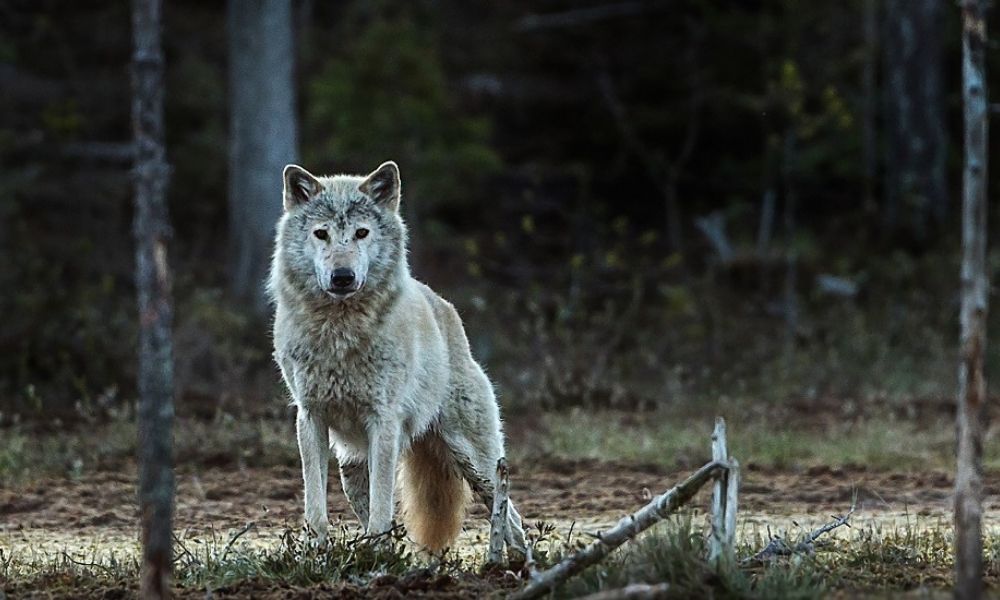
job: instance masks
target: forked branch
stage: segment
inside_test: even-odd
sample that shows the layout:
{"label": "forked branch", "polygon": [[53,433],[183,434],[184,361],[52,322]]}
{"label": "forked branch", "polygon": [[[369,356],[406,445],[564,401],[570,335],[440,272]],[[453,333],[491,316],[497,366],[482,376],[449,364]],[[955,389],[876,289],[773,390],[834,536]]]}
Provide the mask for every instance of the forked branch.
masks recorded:
{"label": "forked branch", "polygon": [[814,554],[816,550],[816,542],[822,536],[842,526],[850,527],[849,520],[856,509],[856,496],[848,512],[843,515],[833,517],[831,521],[814,530],[797,543],[791,544],[780,536],[773,537],[767,545],[759,552],[743,560],[741,564],[758,563],[778,557],[799,554]]}
{"label": "forked branch", "polygon": [[713,460],[705,465],[678,485],[654,499],[638,511],[624,518],[608,532],[600,534],[594,542],[547,570],[540,572],[525,588],[511,596],[515,600],[525,600],[541,597],[571,577],[608,556],[612,551],[671,514],[690,500],[701,487],[715,476],[728,468],[727,463]]}

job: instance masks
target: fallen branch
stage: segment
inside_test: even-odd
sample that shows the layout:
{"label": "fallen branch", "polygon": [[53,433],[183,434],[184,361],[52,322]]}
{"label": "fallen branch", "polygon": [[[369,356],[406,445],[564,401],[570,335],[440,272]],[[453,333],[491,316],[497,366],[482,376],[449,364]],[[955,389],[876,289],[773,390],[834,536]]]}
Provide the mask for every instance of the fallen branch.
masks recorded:
{"label": "fallen branch", "polygon": [[497,484],[494,492],[493,505],[490,521],[490,534],[488,555],[487,559],[489,563],[499,564],[502,560],[504,544],[507,536],[508,525],[509,483],[509,474],[505,458],[499,458],[497,465]]}
{"label": "fallen branch", "polygon": [[638,511],[620,520],[618,524],[606,533],[599,535],[597,540],[549,569],[539,573],[525,588],[510,597],[515,600],[526,600],[541,597],[574,575],[600,561],[621,545],[668,516],[689,501],[702,486],[714,476],[728,468],[727,463],[713,460],[705,465],[678,485],[654,499]]}
{"label": "fallen branch", "polygon": [[670,587],[669,583],[651,584],[646,584],[638,583],[636,584],[631,584],[623,588],[603,591],[588,595],[581,598],[580,600],[641,600],[654,599],[664,597],[668,594]]}
{"label": "fallen branch", "polygon": [[850,527],[849,520],[856,509],[856,496],[848,512],[838,517],[832,517],[832,521],[814,530],[799,542],[791,545],[780,536],[773,537],[764,549],[753,555],[744,559],[741,564],[759,563],[781,556],[789,556],[797,554],[814,554],[816,550],[816,541],[825,534],[842,526]]}
{"label": "fallen branch", "polygon": [[255,528],[256,524],[253,520],[246,523],[243,529],[232,536],[226,546],[219,560],[220,563],[224,561],[236,541],[245,534]]}

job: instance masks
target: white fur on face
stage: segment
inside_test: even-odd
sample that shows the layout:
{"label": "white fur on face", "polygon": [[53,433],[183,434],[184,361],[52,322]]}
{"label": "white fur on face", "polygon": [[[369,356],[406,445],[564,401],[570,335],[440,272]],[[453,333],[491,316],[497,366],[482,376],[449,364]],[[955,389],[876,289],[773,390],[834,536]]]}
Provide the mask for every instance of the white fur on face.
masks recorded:
{"label": "white fur on face", "polygon": [[[331,298],[336,301],[345,300],[363,289],[367,279],[370,259],[370,251],[375,238],[367,219],[358,220],[339,224],[333,220],[313,224],[309,229],[309,236],[314,259],[314,270],[318,286],[327,291]],[[347,294],[337,294],[330,291],[332,277],[336,271],[341,269],[348,269],[355,274],[355,288]],[[367,232],[366,237],[359,237],[358,232],[363,230]],[[323,240],[316,236],[317,232],[322,232]]]}
{"label": "white fur on face", "polygon": [[[385,287],[405,262],[405,228],[398,214],[357,190],[362,178],[349,176],[337,176],[330,178],[319,178],[322,190],[307,202],[293,207],[280,221],[274,275],[281,275],[271,282],[273,295],[279,292],[278,285],[297,295],[338,304],[349,298],[356,303],[369,296],[373,289]],[[339,268],[352,269],[360,285],[350,294],[335,294],[330,291],[332,274]],[[366,229],[369,234],[359,240],[357,233],[359,229]],[[325,239],[316,238],[315,231],[323,229]]]}

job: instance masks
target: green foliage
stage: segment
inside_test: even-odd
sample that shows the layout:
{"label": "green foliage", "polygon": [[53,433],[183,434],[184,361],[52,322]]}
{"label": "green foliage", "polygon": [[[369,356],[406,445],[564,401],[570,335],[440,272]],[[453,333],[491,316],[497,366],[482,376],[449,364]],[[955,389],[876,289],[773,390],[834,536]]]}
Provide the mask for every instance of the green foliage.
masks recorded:
{"label": "green foliage", "polygon": [[[117,382],[130,374],[131,341],[134,335],[130,299],[120,282],[97,264],[99,249],[92,239],[84,236],[63,237],[39,235],[38,215],[33,209],[29,191],[41,183],[41,174],[34,168],[20,173],[0,173],[0,215],[4,223],[4,235],[0,235],[0,255],[13,257],[0,272],[0,314],[17,315],[0,326],[0,396],[4,401],[0,405],[8,417],[13,413],[23,413],[27,416],[63,412],[75,405],[85,405],[102,396],[112,395]],[[15,141],[0,135],[0,159],[8,154]],[[80,267],[90,262],[90,270]]]}
{"label": "green foliage", "polygon": [[[101,471],[121,469],[132,461],[137,454],[136,423],[130,414],[120,412],[105,422],[60,429],[58,434],[51,434],[25,424],[6,427],[0,430],[0,486],[11,486],[45,477],[76,477]],[[180,419],[174,429],[174,455],[177,463],[185,466],[208,465],[217,467],[297,465],[299,458],[293,426],[288,420],[235,418],[228,413],[220,413],[207,420]],[[210,438],[213,444],[205,443]]]}
{"label": "green foliage", "polygon": [[[821,465],[837,467],[860,465],[873,469],[923,468],[949,469],[954,464],[952,427],[920,426],[911,421],[886,417],[819,427],[814,423],[796,424],[794,416],[783,423],[773,412],[765,416],[743,417],[739,428],[730,433],[731,452],[738,457],[749,456],[755,465],[783,469],[800,469]],[[629,413],[578,410],[565,414],[547,414],[541,418],[547,432],[541,447],[542,454],[572,460],[581,458],[659,464],[672,468],[693,464],[709,456],[705,441],[710,433],[704,426],[704,415],[713,413],[732,416],[750,413],[752,402],[729,402],[710,409],[703,405],[688,409],[692,416],[676,411],[669,414],[647,413],[638,421]],[[988,448],[984,461],[988,468],[1000,467],[1000,450]]]}
{"label": "green foliage", "polygon": [[339,171],[369,172],[384,160],[393,159],[400,163],[404,179],[404,197],[409,193],[420,206],[438,206],[467,200],[482,177],[496,171],[501,161],[489,142],[491,128],[489,120],[464,114],[453,95],[444,70],[440,44],[436,35],[411,20],[377,18],[369,23],[345,25],[344,50],[325,61],[308,79],[304,133],[307,163],[331,166]]}

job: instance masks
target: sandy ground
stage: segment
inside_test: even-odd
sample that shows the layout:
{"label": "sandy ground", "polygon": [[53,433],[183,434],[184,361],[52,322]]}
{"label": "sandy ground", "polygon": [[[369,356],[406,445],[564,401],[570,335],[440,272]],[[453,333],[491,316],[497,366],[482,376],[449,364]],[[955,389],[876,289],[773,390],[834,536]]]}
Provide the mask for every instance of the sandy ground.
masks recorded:
{"label": "sandy ground", "polygon": [[[948,523],[953,480],[942,472],[878,472],[857,468],[817,468],[796,472],[761,469],[744,467],[739,522],[743,540],[767,533],[812,527],[849,508],[856,489],[859,503],[854,525],[933,524]],[[137,542],[134,470],[91,474],[78,480],[58,479],[39,481],[14,489],[0,490],[0,547],[7,555],[52,556],[65,552],[79,560],[92,561],[111,549],[120,555],[134,552]],[[689,473],[650,466],[579,461],[550,461],[543,464],[516,467],[512,475],[512,496],[530,526],[540,521],[554,524],[558,533],[598,531],[645,503],[651,494],[660,494]],[[276,543],[282,530],[298,526],[301,516],[301,485],[297,468],[282,467],[265,469],[182,471],[178,476],[178,500],[175,525],[180,539],[190,544],[224,543],[251,521],[256,526],[239,540],[250,545]],[[480,555],[485,551],[487,526],[485,509],[472,506],[460,544],[463,554]],[[987,527],[1000,529],[1000,479],[987,477]],[[330,489],[331,518],[354,528],[355,520],[340,489]],[[704,511],[709,502],[707,486],[691,505]]]}

